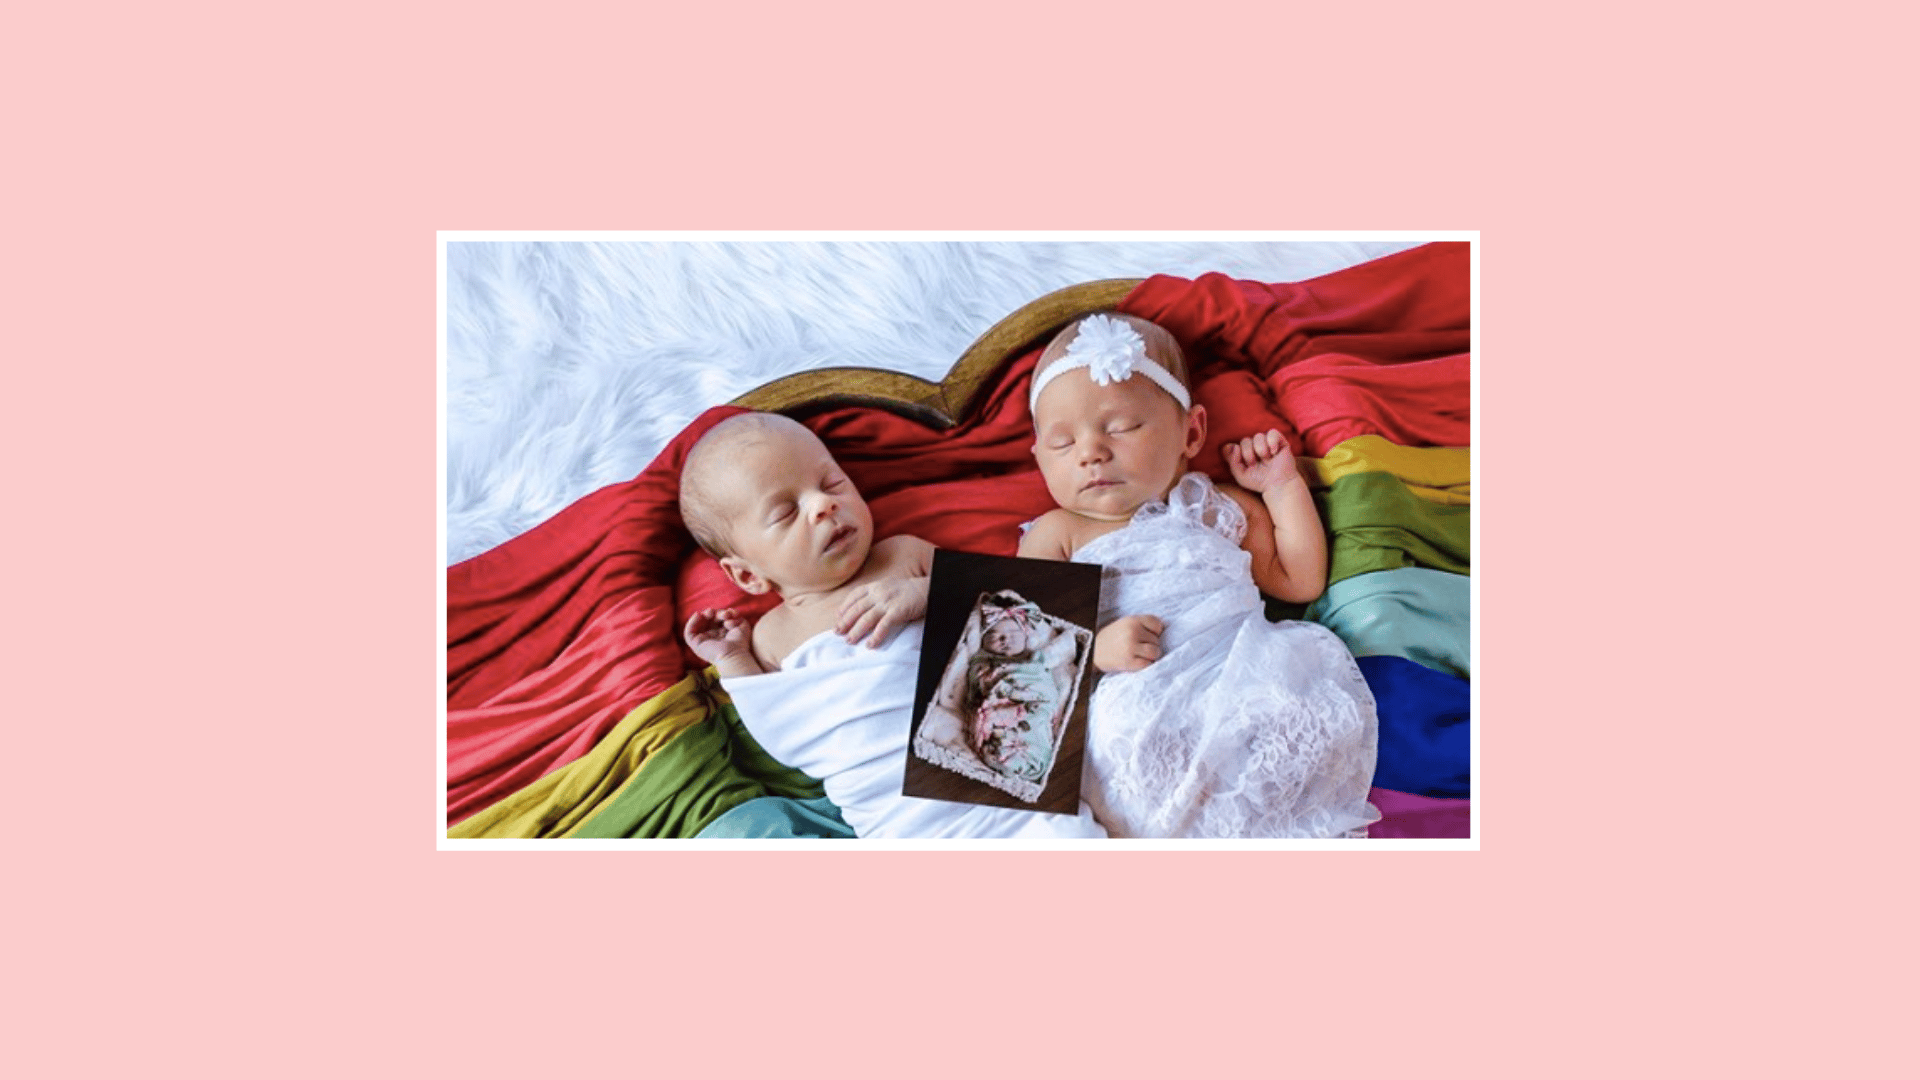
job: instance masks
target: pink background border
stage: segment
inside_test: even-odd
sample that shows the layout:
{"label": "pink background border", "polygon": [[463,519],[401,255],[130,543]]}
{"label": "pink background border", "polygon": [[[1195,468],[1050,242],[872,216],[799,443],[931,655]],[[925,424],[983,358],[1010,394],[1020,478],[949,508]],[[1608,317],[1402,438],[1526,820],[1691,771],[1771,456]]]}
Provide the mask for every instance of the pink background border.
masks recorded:
{"label": "pink background border", "polygon": [[[778,1066],[858,1072],[1208,1075],[1304,1069],[1429,1075],[1849,1074],[1883,1063],[1906,990],[1884,974],[1910,953],[1906,845],[1860,761],[1905,761],[1913,726],[1850,672],[1881,669],[1913,639],[1905,605],[1831,597],[1817,466],[1833,435],[1899,431],[1883,315],[1910,307],[1913,232],[1901,34],[1833,10],[1823,26],[1751,11],[1518,6],[1484,23],[1458,4],[1353,8],[1353,17],[1078,5],[1052,24],[1030,3],[930,9],[838,4],[692,15],[624,5],[338,5],[303,12],[214,3],[15,13],[6,44],[15,327],[9,441],[15,522],[14,772],[11,1056],[31,1075],[520,1075],[571,1068],[724,1076]],[[436,853],[422,826],[434,805],[434,230],[470,228],[1283,229],[1480,228],[1483,237],[1480,399],[1482,851],[1429,853],[876,854]],[[1006,881],[1058,908],[1031,993],[1010,993],[1000,965],[908,966],[929,910],[973,917],[1004,904]],[[931,1009],[961,1020],[973,1050],[929,1054],[910,1032]],[[1715,520],[1752,521],[1752,537],[1728,550]]]}

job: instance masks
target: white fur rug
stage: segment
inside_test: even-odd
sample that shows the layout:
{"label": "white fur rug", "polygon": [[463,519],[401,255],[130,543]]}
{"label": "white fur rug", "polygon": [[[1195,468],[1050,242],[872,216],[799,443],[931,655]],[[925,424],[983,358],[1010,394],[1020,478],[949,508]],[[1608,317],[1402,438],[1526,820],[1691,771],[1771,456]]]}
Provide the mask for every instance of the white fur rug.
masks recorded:
{"label": "white fur rug", "polygon": [[937,381],[978,336],[1021,305],[1059,287],[1090,280],[1167,273],[1190,277],[1212,270],[1269,283],[1307,278],[1415,245],[1419,241],[753,241],[460,241],[445,243],[446,561],[456,563],[520,534],[597,487],[634,476],[698,413],[776,378],[808,368],[847,365],[887,368]]}

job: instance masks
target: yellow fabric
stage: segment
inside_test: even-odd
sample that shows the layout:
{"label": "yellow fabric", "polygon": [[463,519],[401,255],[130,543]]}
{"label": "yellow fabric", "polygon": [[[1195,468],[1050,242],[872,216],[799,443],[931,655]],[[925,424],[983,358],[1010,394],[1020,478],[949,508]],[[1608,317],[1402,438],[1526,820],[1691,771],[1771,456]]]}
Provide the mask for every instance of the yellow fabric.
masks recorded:
{"label": "yellow fabric", "polygon": [[1399,446],[1378,435],[1362,435],[1336,444],[1324,458],[1299,457],[1303,475],[1313,489],[1330,488],[1341,476],[1362,472],[1386,472],[1398,478],[1417,496],[1427,501],[1448,505],[1471,505],[1471,448],[1415,448]]}
{"label": "yellow fabric", "polygon": [[561,836],[593,814],[604,801],[616,794],[655,752],[684,731],[708,718],[715,706],[705,670],[691,675],[629,713],[587,754],[455,825],[448,833],[449,838],[536,838]]}

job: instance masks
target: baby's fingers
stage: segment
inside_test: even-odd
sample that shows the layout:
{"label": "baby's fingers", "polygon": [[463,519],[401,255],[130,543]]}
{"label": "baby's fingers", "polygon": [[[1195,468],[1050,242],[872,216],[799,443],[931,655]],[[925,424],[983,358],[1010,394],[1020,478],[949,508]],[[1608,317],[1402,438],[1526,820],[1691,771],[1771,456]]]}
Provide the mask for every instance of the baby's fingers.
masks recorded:
{"label": "baby's fingers", "polygon": [[858,644],[883,621],[885,613],[883,609],[869,605],[847,628],[840,632],[850,644]]}
{"label": "baby's fingers", "polygon": [[1165,627],[1164,622],[1157,617],[1149,615],[1138,616],[1137,632],[1134,636],[1130,657],[1139,665],[1131,670],[1138,670],[1150,665],[1163,655],[1160,639]]}
{"label": "baby's fingers", "polygon": [[891,611],[883,611],[879,620],[874,626],[867,637],[866,643],[868,647],[876,649],[885,645],[892,635],[900,627],[900,622]]}
{"label": "baby's fingers", "polygon": [[836,632],[844,635],[873,605],[869,597],[862,593],[851,597],[842,603],[838,611],[835,628]]}

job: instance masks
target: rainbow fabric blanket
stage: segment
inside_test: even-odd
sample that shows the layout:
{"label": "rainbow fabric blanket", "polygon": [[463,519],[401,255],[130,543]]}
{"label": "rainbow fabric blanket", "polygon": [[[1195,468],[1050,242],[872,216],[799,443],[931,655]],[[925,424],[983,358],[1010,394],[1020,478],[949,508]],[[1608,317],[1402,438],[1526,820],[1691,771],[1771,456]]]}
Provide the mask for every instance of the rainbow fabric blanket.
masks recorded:
{"label": "rainbow fabric blanket", "polygon": [[[1210,433],[1195,467],[1229,480],[1220,447],[1257,431],[1278,427],[1299,456],[1330,533],[1330,588],[1311,608],[1273,611],[1325,623],[1359,656],[1382,712],[1375,836],[1465,836],[1467,819],[1471,553],[1470,254],[1465,243],[1434,243],[1299,283],[1265,284],[1219,276],[1148,278],[1119,307],[1163,324],[1186,346]],[[687,450],[709,427],[740,409],[721,406],[698,417],[636,478],[589,494],[535,529],[448,570],[447,814],[452,838],[848,835],[816,782],[775,762],[746,735],[719,685],[680,641],[679,629],[698,607],[734,606],[756,617],[772,600],[741,595],[689,537],[677,512],[678,476]],[[804,416],[870,501],[878,535],[914,533],[941,547],[1010,556],[1021,525],[1053,507],[1033,462],[1026,394],[1039,343],[1007,360],[967,415],[943,431],[879,407],[838,406]]]}

